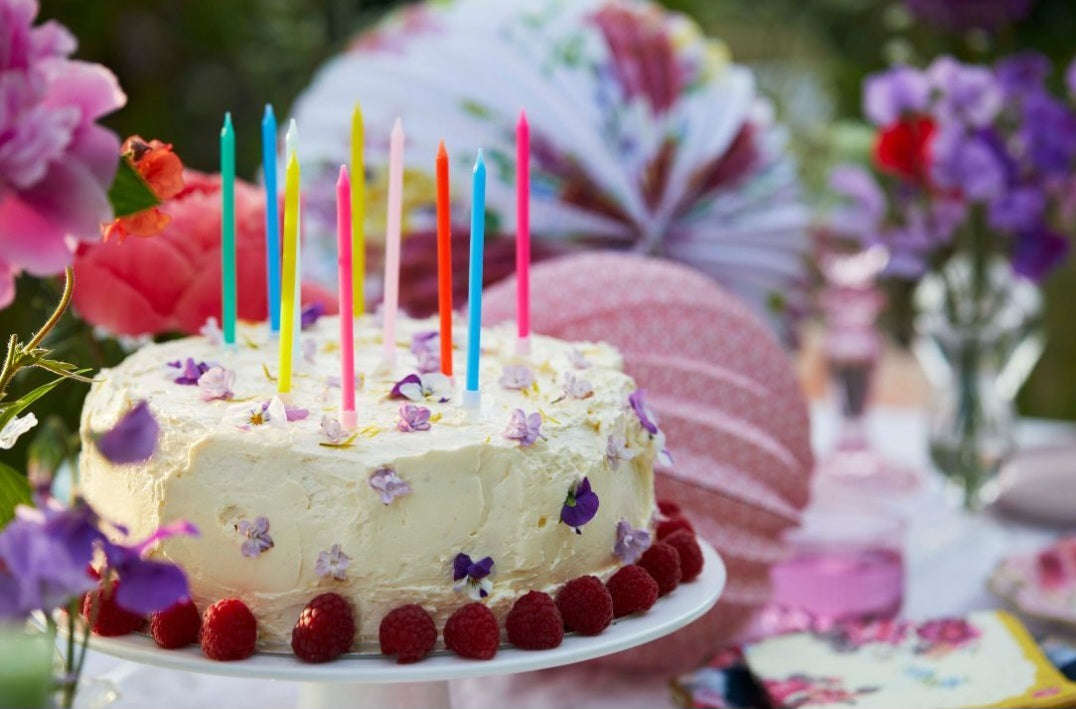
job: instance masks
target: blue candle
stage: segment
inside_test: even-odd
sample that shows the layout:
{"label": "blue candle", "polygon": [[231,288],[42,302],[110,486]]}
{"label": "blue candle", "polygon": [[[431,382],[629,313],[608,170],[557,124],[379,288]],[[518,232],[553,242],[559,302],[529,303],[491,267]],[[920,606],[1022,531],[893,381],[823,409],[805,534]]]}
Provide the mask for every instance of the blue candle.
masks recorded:
{"label": "blue candle", "polygon": [[482,290],[485,222],[484,218],[486,171],[481,148],[479,150],[473,173],[472,204],[470,242],[468,302],[468,332],[466,378],[466,390],[464,394],[464,405],[477,406],[479,402],[479,367],[481,338]]}
{"label": "blue candle", "polygon": [[266,103],[262,125],[262,151],[266,204],[265,222],[266,228],[266,260],[268,319],[271,333],[278,333],[280,326],[280,269],[281,265],[279,221],[279,208],[277,196],[277,125],[272,106]]}

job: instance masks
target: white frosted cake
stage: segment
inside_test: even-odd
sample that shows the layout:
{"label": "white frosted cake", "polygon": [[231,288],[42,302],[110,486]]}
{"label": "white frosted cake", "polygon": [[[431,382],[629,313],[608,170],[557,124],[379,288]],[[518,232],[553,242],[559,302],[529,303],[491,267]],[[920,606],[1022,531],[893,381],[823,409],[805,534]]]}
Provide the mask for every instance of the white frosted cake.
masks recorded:
{"label": "white frosted cake", "polygon": [[[413,398],[390,397],[395,384],[436,364],[435,321],[400,321],[396,363],[391,372],[382,364],[381,330],[371,318],[356,325],[357,426],[352,433],[335,429],[340,410],[338,321],[326,316],[304,331],[288,411],[276,396],[277,346],[267,342],[264,325],[239,325],[237,349],[229,351],[205,335],[145,346],[116,368],[101,372],[85,403],[82,421],[81,489],[102,516],[128,526],[131,537],[142,538],[161,525],[183,518],[199,527],[200,537],[165,539],[157,552],[186,569],[198,608],[231,596],[242,599],[257,617],[261,648],[284,647],[304,606],[316,595],[333,590],[353,602],[360,643],[376,642],[380,620],[392,609],[409,602],[424,606],[440,626],[453,611],[480,595],[501,618],[516,598],[531,589],[550,591],[584,573],[606,578],[624,562],[614,550],[626,530],[649,530],[654,516],[653,463],[661,445],[628,401],[636,386],[622,370],[620,355],[608,345],[566,342],[535,336],[529,357],[514,356],[515,334],[508,328],[484,330],[481,379],[482,405],[477,413],[460,406],[463,371],[462,331],[456,337],[456,387],[428,373],[402,390]],[[158,451],[147,463],[119,466],[107,462],[88,442],[91,432],[110,428],[135,402],[145,399],[162,427]],[[585,479],[600,502],[593,518],[574,529],[560,520],[568,497]],[[460,553],[475,561],[493,560],[486,578],[456,579]]]}

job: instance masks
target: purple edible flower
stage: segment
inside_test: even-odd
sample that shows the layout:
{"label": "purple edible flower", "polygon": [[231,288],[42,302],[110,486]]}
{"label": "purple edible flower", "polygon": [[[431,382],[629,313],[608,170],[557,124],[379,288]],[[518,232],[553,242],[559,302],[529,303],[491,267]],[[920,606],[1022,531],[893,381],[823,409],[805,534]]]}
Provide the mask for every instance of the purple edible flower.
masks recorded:
{"label": "purple edible flower", "polygon": [[222,400],[228,400],[234,397],[233,388],[236,376],[234,371],[226,369],[222,366],[216,365],[207,370],[198,380],[198,385],[203,401]]}
{"label": "purple edible flower", "polygon": [[404,399],[408,398],[402,393],[402,387],[409,385],[421,386],[421,379],[419,375],[414,373],[411,373],[395,383],[389,394],[389,399]]}
{"label": "purple edible flower", "polygon": [[993,73],[985,67],[974,65],[965,65],[948,56],[943,56],[934,60],[926,72],[932,85],[939,93],[935,111],[942,122],[958,123],[968,127],[981,128],[991,124],[1004,104],[1001,88]]}
{"label": "purple edible flower", "polygon": [[511,412],[509,421],[503,433],[504,438],[518,441],[522,447],[530,446],[539,438],[544,438],[540,431],[542,420],[540,413],[536,412],[528,415],[521,409],[516,409]]}
{"label": "purple edible flower", "polygon": [[629,396],[629,404],[637,416],[640,424],[646,431],[652,435],[657,435],[659,432],[656,416],[650,410],[646,403],[646,389],[638,389]]}
{"label": "purple edible flower", "polygon": [[210,344],[220,346],[223,342],[223,335],[216,317],[209,316],[199,330],[200,334],[207,339]]}
{"label": "purple edible flower", "polygon": [[612,552],[625,564],[635,564],[651,544],[651,536],[646,530],[633,528],[627,520],[621,519],[617,525],[616,532],[617,538]]}
{"label": "purple edible flower", "polygon": [[486,597],[492,589],[492,582],[489,578],[494,565],[492,558],[486,557],[474,563],[467,554],[459,553],[453,560],[453,580],[457,582],[454,588],[458,592],[465,592],[474,600],[479,600]]}
{"label": "purple edible flower", "polygon": [[344,581],[347,577],[347,570],[350,564],[350,557],[343,552],[339,544],[333,544],[330,549],[321,551],[316,558],[315,571],[319,577],[331,576],[335,580]]}
{"label": "purple edible flower", "polygon": [[269,531],[270,527],[269,520],[263,516],[259,516],[252,522],[244,519],[239,522],[236,528],[240,535],[245,537],[241,550],[243,555],[250,558],[256,558],[273,547],[274,543]]}
{"label": "purple edible flower", "polygon": [[174,564],[144,558],[145,552],[159,540],[176,535],[198,536],[198,529],[184,520],[162,527],[141,543],[131,546],[104,544],[104,550],[108,569],[116,573],[121,583],[117,586],[115,601],[122,607],[141,616],[163,610],[189,598],[189,589],[187,579],[183,571]]}
{"label": "purple edible flower", "polygon": [[177,360],[168,362],[168,366],[178,372],[173,380],[176,384],[193,386],[197,384],[199,379],[211,366],[204,362],[197,362],[192,358],[189,357],[184,360]]}
{"label": "purple edible flower", "polygon": [[393,468],[387,466],[379,468],[372,473],[368,482],[369,486],[380,494],[382,503],[388,505],[397,497],[408,495],[412,491],[410,485],[399,477]]}
{"label": "purple edible flower", "polygon": [[343,427],[337,418],[326,415],[321,418],[321,429],[328,442],[337,445],[342,444],[348,437],[348,433]]}
{"label": "purple edible flower", "polygon": [[[304,420],[309,416],[309,410],[301,407],[284,405],[285,420],[288,422]],[[272,402],[266,402],[265,406],[268,408],[268,405]]]}
{"label": "purple edible flower", "polygon": [[921,71],[907,66],[900,66],[887,71],[871,75],[865,82],[863,97],[863,112],[877,126],[887,126],[895,123],[908,113],[920,113],[926,108],[930,90],[929,82]]}
{"label": "purple edible flower", "polygon": [[567,397],[577,399],[585,399],[591,397],[594,393],[593,385],[587,380],[582,378],[577,378],[572,372],[565,372],[564,395]]}
{"label": "purple edible flower", "polygon": [[1051,69],[1050,61],[1041,53],[1033,50],[1027,50],[1011,55],[1000,60],[995,67],[995,72],[999,84],[1007,97],[1016,98],[1027,96],[1042,90],[1043,83],[1050,73]]}
{"label": "purple edible flower", "polygon": [[506,365],[503,369],[502,374],[498,381],[503,388],[513,390],[521,390],[526,389],[532,386],[534,382],[534,376],[530,368],[524,365]]}
{"label": "purple edible flower", "polygon": [[114,464],[119,465],[138,463],[148,460],[153,454],[156,448],[160,432],[159,425],[153,416],[145,400],[141,400],[122,417],[111,430],[95,437],[95,444],[98,450],[105,459]]}
{"label": "purple edible flower", "polygon": [[402,404],[399,409],[397,423],[397,428],[402,432],[408,432],[425,431],[430,430],[431,426],[430,421],[431,412],[428,408],[411,404]]}
{"label": "purple edible flower", "polygon": [[1051,271],[1065,260],[1070,246],[1068,239],[1040,224],[1030,230],[1018,234],[1012,258],[1012,267],[1015,272],[1033,281],[1040,281]]}
{"label": "purple edible flower", "polygon": [[576,534],[582,534],[580,528],[593,519],[599,509],[599,499],[597,494],[592,491],[588,478],[584,477],[581,481],[572,486],[569,490],[561,510],[560,521],[575,530]]}
{"label": "purple edible flower", "polygon": [[224,421],[244,430],[249,430],[254,427],[270,426],[276,428],[285,428],[288,420],[287,410],[282,400],[278,397],[274,397],[268,401],[251,404],[239,404],[230,409],[228,414],[224,417]]}
{"label": "purple edible flower", "polygon": [[411,351],[416,357],[418,372],[427,373],[439,371],[441,367],[440,352],[440,337],[438,331],[424,331],[416,333],[412,336]]}
{"label": "purple edible flower", "polygon": [[592,366],[589,360],[583,355],[581,351],[573,347],[568,352],[567,357],[572,366],[577,369],[586,369]]}
{"label": "purple edible flower", "polygon": [[932,144],[932,155],[931,176],[938,186],[947,189],[959,190],[965,198],[971,201],[985,201],[993,199],[1003,191],[1006,181],[1005,167],[987,141],[976,135],[966,133],[959,127],[950,126],[937,134]]}
{"label": "purple edible flower", "polygon": [[628,461],[634,459],[639,451],[628,446],[626,435],[622,432],[614,432],[609,435],[607,442],[606,459],[610,466],[614,469],[618,468],[622,461]]}
{"label": "purple edible flower", "polygon": [[419,375],[409,374],[394,385],[390,393],[390,398],[404,398],[413,401],[421,401],[434,400],[440,403],[448,402],[452,393],[452,384],[450,379],[439,372],[431,372]]}
{"label": "purple edible flower", "polygon": [[834,209],[829,216],[828,225],[835,233],[860,240],[866,241],[875,236],[887,209],[885,195],[870,172],[861,167],[853,165],[844,165],[836,167],[830,174],[829,186],[832,191],[843,198],[842,204]]}
{"label": "purple edible flower", "polygon": [[305,330],[314,325],[318,320],[326,311],[324,304],[320,302],[314,302],[302,307],[300,315],[300,324],[301,330]]}

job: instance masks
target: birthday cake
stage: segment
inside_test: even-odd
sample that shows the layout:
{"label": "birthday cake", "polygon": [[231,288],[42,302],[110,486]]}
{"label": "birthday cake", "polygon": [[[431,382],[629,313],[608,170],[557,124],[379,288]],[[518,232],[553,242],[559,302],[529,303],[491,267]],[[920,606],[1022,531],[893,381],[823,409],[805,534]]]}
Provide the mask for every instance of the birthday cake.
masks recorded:
{"label": "birthday cake", "polygon": [[[419,604],[439,626],[458,608],[479,598],[502,620],[515,600],[532,589],[551,592],[583,574],[607,578],[641,552],[630,546],[652,528],[655,512],[653,465],[665,445],[617,351],[606,344],[565,342],[535,335],[527,357],[516,357],[514,330],[485,329],[480,371],[481,408],[461,407],[462,356],[456,355],[458,384],[440,374],[435,321],[398,320],[395,365],[384,364],[380,328],[369,316],[356,322],[357,426],[341,429],[338,320],[326,316],[302,331],[290,397],[277,397],[277,345],[269,342],[263,325],[239,324],[236,348],[224,348],[211,333],[143,347],[114,369],[101,372],[87,399],[82,418],[81,489],[102,516],[125,525],[131,538],[143,538],[161,525],[185,518],[198,527],[200,536],[166,538],[154,552],[184,568],[199,610],[225,598],[241,598],[257,619],[259,648],[287,647],[297,620],[311,599],[331,590],[354,606],[357,645],[376,643],[381,619],[402,604]],[[107,429],[143,399],[161,425],[157,454],[144,463],[115,466],[90,446],[93,432]]]}

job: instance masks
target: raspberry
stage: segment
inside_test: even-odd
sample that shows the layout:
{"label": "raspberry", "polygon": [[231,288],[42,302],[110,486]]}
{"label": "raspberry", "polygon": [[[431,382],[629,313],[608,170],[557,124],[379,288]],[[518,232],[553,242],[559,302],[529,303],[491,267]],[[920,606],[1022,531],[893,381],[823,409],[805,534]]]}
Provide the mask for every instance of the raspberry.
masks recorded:
{"label": "raspberry", "polygon": [[701,549],[694,535],[684,530],[680,530],[664,538],[663,542],[675,548],[679,555],[682,575],[681,582],[688,582],[696,579],[703,569],[704,561]]}
{"label": "raspberry", "polygon": [[448,620],[443,631],[444,640],[447,647],[463,657],[482,660],[491,659],[496,654],[500,641],[500,632],[496,618],[486,606],[478,602],[472,602],[456,610]]}
{"label": "raspberry", "polygon": [[329,661],[349,650],[354,640],[356,629],[353,613],[349,602],[338,594],[329,592],[318,595],[306,605],[292,631],[291,647],[296,656],[302,661],[315,663]]}
{"label": "raspberry", "polygon": [[564,624],[560,613],[552,598],[546,593],[538,591],[530,591],[515,602],[505,620],[505,628],[510,642],[519,649],[532,650],[552,649],[560,645],[564,635]]}
{"label": "raspberry", "polygon": [[394,609],[382,619],[379,630],[380,651],[386,655],[396,655],[397,664],[406,664],[419,661],[434,648],[437,638],[437,630],[433,620],[425,610],[416,604],[409,604]]}
{"label": "raspberry", "polygon": [[570,581],[561,588],[556,597],[556,605],[560,611],[566,627],[583,635],[596,635],[601,633],[613,620],[613,603],[609,592],[596,576],[583,576]]}
{"label": "raspberry", "polygon": [[205,610],[202,620],[201,644],[203,652],[208,658],[219,661],[229,661],[245,659],[254,653],[257,639],[257,622],[251,611],[240,599],[222,599]]}
{"label": "raspberry", "polygon": [[82,616],[88,620],[93,618],[92,631],[96,635],[110,637],[126,635],[139,629],[143,621],[142,617],[119,606],[115,599],[120,584],[116,581],[107,593],[103,593],[103,589],[99,588],[84,595],[82,606]]}
{"label": "raspberry", "polygon": [[165,649],[174,649],[198,642],[201,621],[201,617],[195,605],[188,599],[172,606],[165,610],[153,613],[150,618],[150,633],[158,646]]}
{"label": "raspberry", "polygon": [[612,598],[613,604],[614,618],[618,618],[638,612],[643,612],[651,608],[658,598],[659,591],[657,582],[653,579],[647,571],[638,565],[633,564],[622,567],[607,581],[606,586]]}
{"label": "raspberry", "polygon": [[669,500],[659,500],[657,503],[661,514],[667,517],[680,516],[681,514],[681,507],[676,503]]}
{"label": "raspberry", "polygon": [[659,541],[652,545],[643,555],[639,561],[639,565],[649,573],[657,583],[660,595],[665,595],[673,590],[679,585],[682,574],[679,555],[676,549],[668,544]]}
{"label": "raspberry", "polygon": [[693,535],[695,534],[693,527],[685,517],[681,516],[675,516],[658,523],[656,534],[657,540],[664,540],[665,537],[677,531],[684,530]]}

